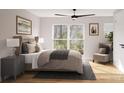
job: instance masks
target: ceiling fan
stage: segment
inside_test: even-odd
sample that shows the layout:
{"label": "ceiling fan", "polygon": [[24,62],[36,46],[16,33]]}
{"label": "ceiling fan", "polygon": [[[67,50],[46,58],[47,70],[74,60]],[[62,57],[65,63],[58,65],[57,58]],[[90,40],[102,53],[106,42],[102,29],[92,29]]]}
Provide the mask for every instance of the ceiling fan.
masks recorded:
{"label": "ceiling fan", "polygon": [[[70,17],[74,20],[80,17],[85,17],[90,16],[94,16],[96,14],[91,14],[81,15],[77,15],[75,14],[76,10],[77,9],[73,9],[73,13],[75,13]],[[69,15],[57,14],[54,15],[59,16],[71,16]]]}

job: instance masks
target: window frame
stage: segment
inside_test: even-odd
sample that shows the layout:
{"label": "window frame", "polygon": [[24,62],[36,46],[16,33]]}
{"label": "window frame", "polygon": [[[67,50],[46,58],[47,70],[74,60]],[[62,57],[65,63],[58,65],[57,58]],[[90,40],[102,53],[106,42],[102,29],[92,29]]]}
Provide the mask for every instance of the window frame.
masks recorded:
{"label": "window frame", "polygon": [[[85,42],[84,44],[85,38],[85,24],[53,24],[52,27],[52,49],[56,49],[54,47],[54,40],[67,40],[67,49],[70,49],[70,41],[73,40],[82,40],[83,42],[83,49],[84,51],[84,46]],[[54,36],[54,26],[57,25],[66,25],[67,27],[67,39],[55,39]],[[70,36],[70,31],[71,33],[70,27],[73,25],[82,25],[83,29],[82,33],[83,37],[82,39],[71,39]]]}

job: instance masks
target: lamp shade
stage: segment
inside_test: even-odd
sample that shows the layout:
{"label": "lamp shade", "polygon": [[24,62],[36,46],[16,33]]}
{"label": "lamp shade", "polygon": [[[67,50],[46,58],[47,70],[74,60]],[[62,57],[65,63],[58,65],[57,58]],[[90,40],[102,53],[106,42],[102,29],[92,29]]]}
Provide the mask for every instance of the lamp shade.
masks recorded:
{"label": "lamp shade", "polygon": [[7,43],[7,47],[18,47],[19,45],[19,39],[7,39],[6,42]]}

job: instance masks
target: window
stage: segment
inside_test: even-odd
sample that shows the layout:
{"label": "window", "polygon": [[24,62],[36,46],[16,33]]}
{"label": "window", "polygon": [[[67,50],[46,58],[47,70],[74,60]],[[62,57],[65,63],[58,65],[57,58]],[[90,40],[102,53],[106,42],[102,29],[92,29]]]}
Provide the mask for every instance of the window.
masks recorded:
{"label": "window", "polygon": [[115,31],[114,30],[114,24],[112,23],[104,23],[104,34],[111,32]]}
{"label": "window", "polygon": [[104,23],[104,35],[105,41],[110,43],[111,42],[113,41],[113,35],[114,27],[114,23]]}
{"label": "window", "polygon": [[71,25],[70,28],[70,49],[77,50],[81,51],[83,48],[83,26],[81,25]]}
{"label": "window", "polygon": [[67,49],[67,26],[65,25],[55,25],[54,28],[54,49]]}
{"label": "window", "polygon": [[53,48],[56,49],[71,49],[81,51],[79,52],[83,53],[83,25],[54,25],[53,40]]}

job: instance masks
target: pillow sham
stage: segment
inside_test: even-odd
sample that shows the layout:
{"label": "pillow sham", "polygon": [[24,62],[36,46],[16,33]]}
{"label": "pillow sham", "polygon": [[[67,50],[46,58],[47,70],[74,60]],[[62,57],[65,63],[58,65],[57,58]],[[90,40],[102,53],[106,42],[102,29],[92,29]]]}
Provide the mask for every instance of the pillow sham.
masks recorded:
{"label": "pillow sham", "polygon": [[28,49],[28,53],[35,53],[36,51],[36,47],[35,49],[36,45],[37,44],[27,44]]}
{"label": "pillow sham", "polygon": [[31,43],[27,42],[23,42],[22,45],[22,54],[34,53],[39,52],[42,50],[41,45],[37,43],[33,42]]}

